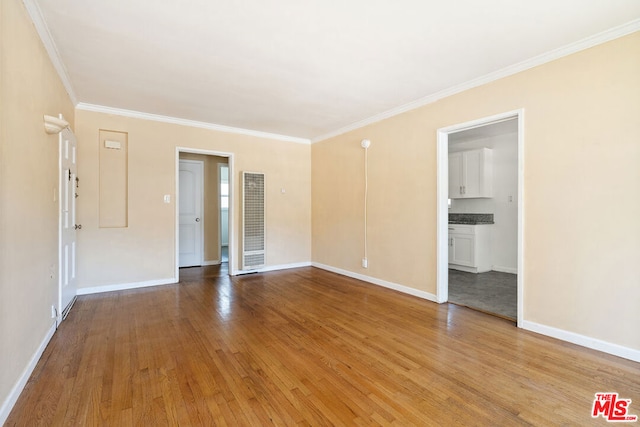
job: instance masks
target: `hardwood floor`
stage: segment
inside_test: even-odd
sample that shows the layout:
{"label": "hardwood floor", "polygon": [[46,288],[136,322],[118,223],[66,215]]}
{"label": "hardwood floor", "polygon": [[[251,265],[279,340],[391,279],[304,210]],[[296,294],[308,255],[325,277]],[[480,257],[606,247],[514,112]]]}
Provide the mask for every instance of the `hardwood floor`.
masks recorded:
{"label": "hardwood floor", "polygon": [[310,267],[288,271],[232,277],[221,274],[219,266],[182,270],[180,284],[78,297],[76,305],[52,339],[7,421],[7,425],[33,426],[84,425],[413,425],[586,425],[595,422],[590,415],[595,392],[613,391],[632,402],[629,413],[640,414],[640,364],[514,328],[512,323],[459,306],[434,303]]}

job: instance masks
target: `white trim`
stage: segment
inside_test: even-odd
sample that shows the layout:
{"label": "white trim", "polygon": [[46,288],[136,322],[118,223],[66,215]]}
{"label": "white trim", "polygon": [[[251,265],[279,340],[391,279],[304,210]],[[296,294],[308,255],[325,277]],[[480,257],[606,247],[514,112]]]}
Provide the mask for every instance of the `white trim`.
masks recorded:
{"label": "white trim", "polygon": [[306,262],[292,263],[286,264],[282,264],[270,266],[266,266],[258,269],[250,270],[233,270],[231,273],[232,276],[242,275],[256,273],[260,273],[290,269],[306,267],[311,267],[312,263],[308,261]]}
{"label": "white trim", "polygon": [[448,301],[448,271],[449,267],[448,258],[448,155],[448,134],[439,130],[437,131],[437,152],[436,156],[437,166],[437,194],[436,207],[437,213],[436,224],[437,228],[436,243],[437,254],[436,261],[436,302],[440,303],[444,303]]}
{"label": "white trim", "polygon": [[640,18],[627,23],[604,31],[575,42],[512,65],[485,75],[454,86],[367,118],[322,135],[312,138],[310,143],[315,143],[368,125],[435,102],[439,100],[453,95],[515,74],[601,44],[624,36],[640,30]]}
{"label": "white trim", "polygon": [[448,202],[448,135],[451,133],[496,123],[512,118],[517,118],[518,122],[518,246],[517,285],[517,323],[519,328],[524,319],[524,266],[525,259],[524,254],[524,202],[525,198],[524,183],[524,109],[518,109],[438,129],[437,134],[437,264],[437,284],[436,288],[437,302],[443,303],[448,300]]}
{"label": "white trim", "polygon": [[173,284],[177,283],[176,278],[163,278],[165,279],[160,279],[137,282],[125,283],[82,288],[78,288],[77,295],[87,295],[99,293],[108,292],[141,288],[155,286]]}
{"label": "white trim", "polygon": [[[455,264],[451,264],[447,267],[450,269],[476,274],[480,273],[477,267],[471,267]],[[442,302],[444,301],[439,301]]]}
{"label": "white trim", "polygon": [[75,107],[79,110],[103,113],[127,117],[160,122],[180,125],[236,134],[251,136],[268,139],[305,144],[310,144],[310,139],[271,133],[222,125],[211,123],[160,115],[131,110],[91,104],[80,102]]}
{"label": "white trim", "polygon": [[311,262],[311,266],[318,268],[356,279],[376,285],[394,290],[434,302],[437,302],[436,296],[430,293],[395,283],[349,271],[315,262]]}
{"label": "white trim", "polygon": [[36,350],[25,368],[0,408],[0,425],[4,425],[5,422],[34,370],[43,353],[54,334],[56,330],[56,324],[54,323],[47,332],[39,346]]}
{"label": "white trim", "polygon": [[529,321],[523,321],[520,327],[526,330],[530,331],[592,349],[634,361],[640,363],[640,350],[635,349],[608,342],[572,332],[544,325]]}
{"label": "white trim", "polygon": [[525,236],[524,232],[525,216],[525,206],[524,202],[525,198],[525,154],[524,139],[525,131],[524,108],[518,111],[518,203],[517,234],[518,247],[517,260],[517,324],[520,328],[525,319],[524,300],[524,283],[525,249]]}
{"label": "white trim", "polygon": [[636,19],[616,27],[604,31],[575,42],[468,81],[454,86],[356,122],[311,139],[277,134],[167,116],[93,104],[78,101],[66,69],[36,0],[23,0],[26,9],[31,18],[50,59],[71,99],[77,109],[168,123],[264,138],[306,144],[318,142],[415,109],[447,97],[500,79],[555,60],[624,36],[640,30],[640,19]]}
{"label": "white trim", "polygon": [[513,274],[517,274],[517,268],[508,267],[498,266],[493,265],[491,269],[492,269],[492,271],[507,273]]}
{"label": "white trim", "polygon": [[219,260],[211,260],[207,261],[203,261],[202,266],[206,266],[219,265],[221,264],[221,261]]}
{"label": "white trim", "polygon": [[40,8],[35,0],[23,0],[23,3],[30,17],[48,55],[52,64],[57,72],[60,79],[68,94],[73,105],[77,105],[78,101],[66,68],[61,58],[58,50],[49,30]]}
{"label": "white trim", "polygon": [[233,259],[233,249],[236,248],[236,241],[234,232],[235,228],[235,220],[233,216],[234,212],[233,204],[235,199],[233,174],[234,172],[234,155],[233,153],[183,147],[176,147],[175,166],[175,195],[174,199],[175,231],[175,239],[174,243],[175,247],[175,268],[174,272],[175,276],[174,281],[179,282],[179,207],[178,203],[179,189],[179,156],[181,152],[186,153],[209,155],[227,158],[227,162],[229,169],[229,230],[229,246],[228,258],[229,272],[234,268]]}
{"label": "white trim", "polygon": [[221,234],[222,228],[222,212],[223,208],[221,206],[222,195],[221,194],[221,168],[226,165],[222,163],[217,163],[217,177],[216,184],[217,188],[216,193],[218,195],[217,200],[218,213],[217,230],[217,245],[219,253],[220,259],[219,263],[221,263],[222,255],[222,238]]}

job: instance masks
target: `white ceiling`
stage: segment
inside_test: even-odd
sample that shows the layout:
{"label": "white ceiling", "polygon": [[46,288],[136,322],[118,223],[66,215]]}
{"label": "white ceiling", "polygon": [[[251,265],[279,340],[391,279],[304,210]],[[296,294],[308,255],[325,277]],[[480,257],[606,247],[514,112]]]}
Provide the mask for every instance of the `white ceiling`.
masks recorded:
{"label": "white ceiling", "polygon": [[183,0],[24,0],[26,5],[38,6],[78,102],[316,140],[362,121],[446,91],[613,28],[627,32],[639,29],[640,0],[465,0],[447,1],[419,0],[243,0],[239,1]]}

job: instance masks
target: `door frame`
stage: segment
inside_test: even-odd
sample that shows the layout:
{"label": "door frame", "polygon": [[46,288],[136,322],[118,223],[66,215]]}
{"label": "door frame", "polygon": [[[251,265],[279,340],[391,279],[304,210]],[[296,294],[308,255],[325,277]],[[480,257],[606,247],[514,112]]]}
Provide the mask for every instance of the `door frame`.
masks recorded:
{"label": "door frame", "polygon": [[[200,200],[200,228],[199,232],[200,248],[200,256],[198,261],[200,266],[204,265],[205,239],[204,232],[205,216],[204,191],[204,170],[205,166],[204,161],[200,160],[184,159],[179,159],[178,164],[183,163],[190,163],[195,165],[199,165],[200,171],[200,194],[196,195]],[[180,214],[179,205],[179,178],[178,181],[178,185],[176,188],[176,205],[178,208],[178,217]],[[180,218],[178,218],[178,224],[180,224]],[[180,264],[180,260],[178,258],[178,265]],[[179,248],[179,240],[178,242],[178,250]]]}
{"label": "door frame", "polygon": [[[218,229],[218,243],[220,258],[220,263],[222,263],[222,248],[223,244],[222,239],[222,207],[223,206],[219,205],[219,209],[218,216],[219,214]],[[230,181],[230,170],[228,164],[218,163],[218,168],[217,172],[218,176],[218,197],[220,202],[222,196],[220,191],[221,177],[222,176],[221,171],[224,166],[229,169],[227,174],[228,178],[229,194],[231,190]],[[230,217],[229,219],[230,206],[228,206],[227,211],[227,233],[229,233],[229,225]],[[227,249],[229,246],[229,240],[230,236],[228,236],[227,241]],[[228,201],[230,204],[230,197]],[[226,261],[229,262],[229,260]]]}
{"label": "door frame", "polygon": [[524,154],[524,108],[514,110],[458,124],[437,129],[437,276],[436,297],[437,303],[444,303],[448,301],[448,162],[449,134],[497,123],[514,118],[518,119],[518,194],[517,267],[517,326],[522,328],[524,317],[524,266],[525,262],[524,251]]}
{"label": "door frame", "polygon": [[229,260],[229,275],[232,271],[232,248],[236,248],[235,241],[235,237],[232,232],[235,228],[233,213],[233,202],[235,199],[233,181],[233,173],[234,153],[177,146],[175,154],[175,169],[174,173],[175,185],[174,217],[175,215],[174,260],[175,269],[174,272],[174,279],[176,283],[179,281],[179,192],[179,171],[180,153],[189,153],[223,157],[227,158],[229,167]]}

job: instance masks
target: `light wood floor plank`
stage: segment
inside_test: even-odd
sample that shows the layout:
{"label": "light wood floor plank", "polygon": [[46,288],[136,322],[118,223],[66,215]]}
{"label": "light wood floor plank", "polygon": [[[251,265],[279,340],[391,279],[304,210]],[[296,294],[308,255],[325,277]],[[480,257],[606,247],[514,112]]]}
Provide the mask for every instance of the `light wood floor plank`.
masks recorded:
{"label": "light wood floor plank", "polygon": [[220,426],[293,425],[404,425],[582,425],[605,422],[590,417],[595,392],[612,391],[632,401],[631,414],[640,414],[640,364],[518,329],[510,322],[454,305],[440,305],[314,268],[306,268],[229,278],[218,266],[181,270],[181,284],[79,297],[76,304],[51,341],[7,421],[8,426],[61,425],[216,425]]}

